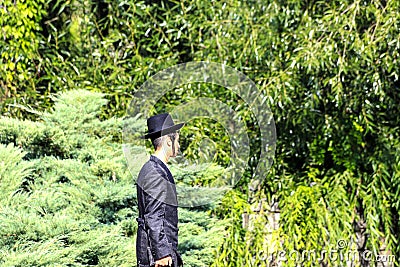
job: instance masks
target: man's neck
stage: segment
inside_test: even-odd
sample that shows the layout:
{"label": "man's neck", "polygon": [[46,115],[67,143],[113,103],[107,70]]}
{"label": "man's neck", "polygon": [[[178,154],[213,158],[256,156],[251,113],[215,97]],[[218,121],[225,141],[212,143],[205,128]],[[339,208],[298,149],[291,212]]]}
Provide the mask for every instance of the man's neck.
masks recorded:
{"label": "man's neck", "polygon": [[167,157],[163,151],[164,150],[157,150],[154,152],[154,156],[156,156],[158,158],[166,164],[168,163],[169,157]]}

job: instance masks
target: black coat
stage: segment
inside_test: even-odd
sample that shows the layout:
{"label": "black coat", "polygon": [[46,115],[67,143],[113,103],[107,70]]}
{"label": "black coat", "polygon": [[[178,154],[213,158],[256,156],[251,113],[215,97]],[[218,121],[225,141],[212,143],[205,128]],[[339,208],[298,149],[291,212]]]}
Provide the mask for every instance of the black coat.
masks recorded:
{"label": "black coat", "polygon": [[139,214],[137,220],[139,225],[137,234],[136,247],[137,261],[139,267],[151,266],[157,260],[169,255],[173,258],[173,266],[177,266],[181,261],[180,257],[177,251],[178,241],[178,221],[177,198],[175,183],[172,175],[167,166],[159,159],[152,155],[149,161],[144,164],[140,172],[136,183]]}

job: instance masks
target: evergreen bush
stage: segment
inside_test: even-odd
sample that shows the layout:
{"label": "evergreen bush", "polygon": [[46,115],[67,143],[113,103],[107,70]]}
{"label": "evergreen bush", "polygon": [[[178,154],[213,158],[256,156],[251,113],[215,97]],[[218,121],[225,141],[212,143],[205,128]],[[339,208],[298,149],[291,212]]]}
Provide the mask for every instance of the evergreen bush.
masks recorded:
{"label": "evergreen bush", "polygon": [[[136,190],[133,177],[129,171],[119,143],[114,140],[121,130],[121,121],[116,119],[100,120],[99,115],[102,105],[106,104],[102,94],[79,90],[62,93],[55,100],[55,104],[52,110],[42,114],[37,122],[6,118],[0,118],[0,230],[0,266],[136,266],[135,241],[137,226]],[[179,247],[187,266],[208,266],[213,261],[212,252],[222,241],[221,233],[213,226],[220,224],[206,209],[180,209],[180,227],[181,243]],[[192,177],[185,173],[190,181],[203,179],[205,173],[191,172]],[[184,176],[177,168],[177,177]],[[137,166],[137,173],[141,166]]]}

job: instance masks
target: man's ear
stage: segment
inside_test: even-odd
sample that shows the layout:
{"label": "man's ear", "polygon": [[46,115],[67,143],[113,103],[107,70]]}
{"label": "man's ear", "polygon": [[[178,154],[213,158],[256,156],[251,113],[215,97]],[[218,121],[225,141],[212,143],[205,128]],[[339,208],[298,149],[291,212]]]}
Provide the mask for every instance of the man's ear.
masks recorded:
{"label": "man's ear", "polygon": [[169,138],[168,137],[166,143],[168,146],[172,146],[172,140]]}

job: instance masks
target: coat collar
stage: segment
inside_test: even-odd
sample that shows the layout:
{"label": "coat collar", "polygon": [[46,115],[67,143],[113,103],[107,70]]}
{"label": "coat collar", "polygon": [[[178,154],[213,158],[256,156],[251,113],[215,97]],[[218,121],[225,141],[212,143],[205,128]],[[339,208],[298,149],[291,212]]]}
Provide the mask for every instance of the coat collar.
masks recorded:
{"label": "coat collar", "polygon": [[160,159],[157,157],[153,155],[150,156],[150,161],[152,161],[159,165],[160,165],[161,168],[167,173],[168,179],[170,182],[175,184],[175,182],[173,178],[172,174],[169,169],[167,165]]}

